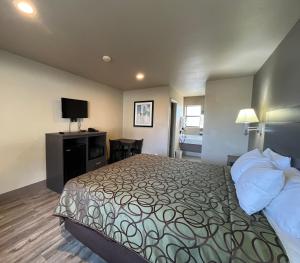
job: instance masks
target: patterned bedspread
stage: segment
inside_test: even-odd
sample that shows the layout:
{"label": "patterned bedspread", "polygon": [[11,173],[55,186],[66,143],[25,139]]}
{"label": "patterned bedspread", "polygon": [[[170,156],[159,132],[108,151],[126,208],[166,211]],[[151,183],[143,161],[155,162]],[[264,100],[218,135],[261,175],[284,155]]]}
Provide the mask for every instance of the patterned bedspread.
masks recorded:
{"label": "patterned bedspread", "polygon": [[158,156],[141,154],[104,167],[71,180],[66,184],[58,205],[55,210],[55,215],[68,218],[76,222],[100,232],[109,238],[138,253],[150,262],[231,262],[235,263],[270,262],[289,262],[287,257],[276,234],[262,213],[258,213],[252,216],[246,215],[238,205],[234,187],[227,168],[209,164]]}

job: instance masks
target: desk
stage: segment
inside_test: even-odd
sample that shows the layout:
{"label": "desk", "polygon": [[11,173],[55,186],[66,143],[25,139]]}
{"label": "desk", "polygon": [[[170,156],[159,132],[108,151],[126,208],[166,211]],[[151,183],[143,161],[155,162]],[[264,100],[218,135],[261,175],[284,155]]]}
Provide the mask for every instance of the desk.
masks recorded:
{"label": "desk", "polygon": [[137,141],[133,139],[127,139],[121,138],[123,139],[118,139],[115,141],[120,141],[122,144],[131,145],[135,143]]}
{"label": "desk", "polygon": [[136,154],[140,154],[142,153],[143,139],[139,140],[132,139],[120,138],[121,139],[110,140],[110,163],[116,162],[129,157]]}

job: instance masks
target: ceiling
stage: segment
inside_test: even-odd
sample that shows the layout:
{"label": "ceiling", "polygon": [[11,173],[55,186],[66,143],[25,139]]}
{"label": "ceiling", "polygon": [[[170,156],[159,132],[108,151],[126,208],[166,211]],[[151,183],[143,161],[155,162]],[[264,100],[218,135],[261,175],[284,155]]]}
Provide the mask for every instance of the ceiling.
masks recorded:
{"label": "ceiling", "polygon": [[[30,1],[36,8],[36,16],[29,17],[16,10],[12,0],[0,0],[0,48],[67,71],[121,89],[131,89],[167,85],[175,88],[185,95],[199,95],[204,93],[205,80],[249,75],[255,73],[262,65],[300,17],[300,0],[148,0],[58,0]],[[136,72],[145,72],[145,80],[138,82],[135,78]],[[104,63],[101,59],[102,55],[111,55],[112,63]]]}

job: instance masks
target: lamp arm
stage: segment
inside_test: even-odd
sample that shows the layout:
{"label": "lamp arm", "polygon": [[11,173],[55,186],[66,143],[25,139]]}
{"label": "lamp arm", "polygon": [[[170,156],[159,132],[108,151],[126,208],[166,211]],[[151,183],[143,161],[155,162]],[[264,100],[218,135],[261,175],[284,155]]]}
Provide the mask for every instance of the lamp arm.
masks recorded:
{"label": "lamp arm", "polygon": [[255,127],[250,127],[248,123],[245,123],[245,127],[244,134],[245,136],[249,135],[249,132],[254,131],[255,131],[261,135],[262,135],[262,127],[259,125]]}

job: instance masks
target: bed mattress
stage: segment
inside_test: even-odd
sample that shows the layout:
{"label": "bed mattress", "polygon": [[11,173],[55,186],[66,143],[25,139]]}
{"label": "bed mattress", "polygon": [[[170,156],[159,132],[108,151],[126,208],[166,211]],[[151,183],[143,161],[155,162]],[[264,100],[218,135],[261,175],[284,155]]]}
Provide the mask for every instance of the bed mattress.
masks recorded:
{"label": "bed mattress", "polygon": [[261,212],[251,216],[246,215],[239,206],[228,168],[211,164],[151,155],[141,154],[104,167],[71,180],[66,184],[55,211],[55,215],[65,218],[99,232],[107,238],[137,253],[150,262],[231,262],[235,263],[248,262],[289,262],[286,254],[276,234],[266,218]]}
{"label": "bed mattress", "polygon": [[265,209],[263,213],[264,213],[277,235],[280,239],[286,252],[288,255],[290,263],[299,263],[300,261],[300,250],[299,252],[300,246],[300,239],[294,237],[290,234],[282,230],[280,227],[267,212]]}

